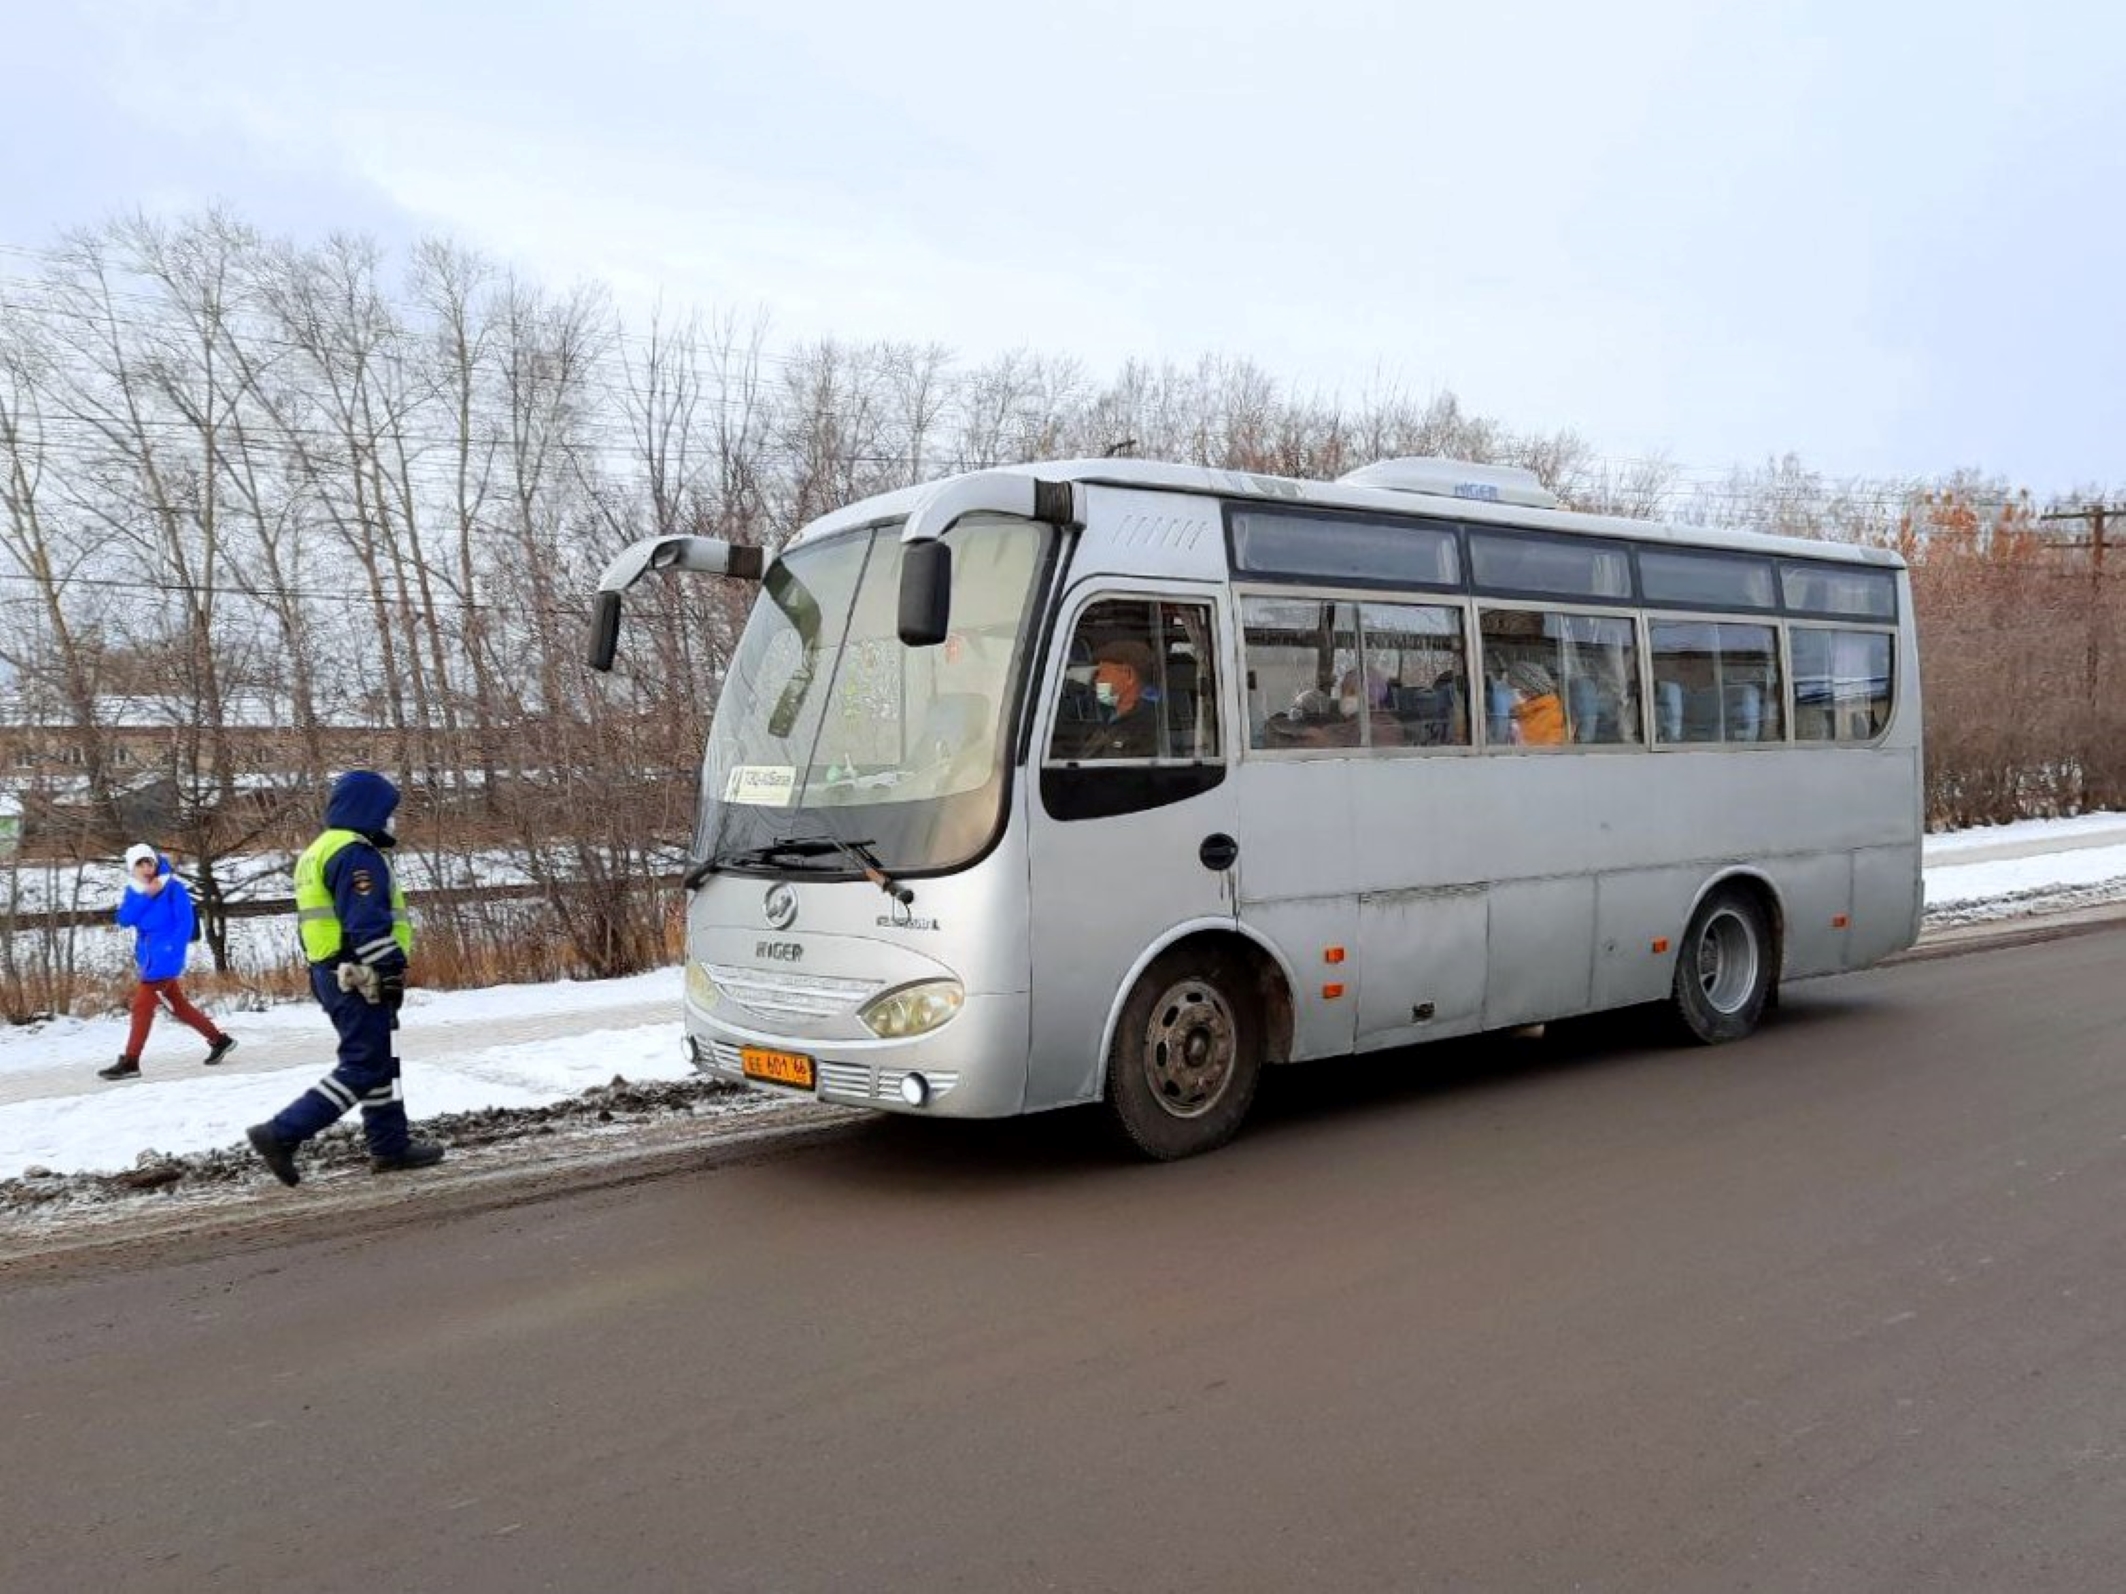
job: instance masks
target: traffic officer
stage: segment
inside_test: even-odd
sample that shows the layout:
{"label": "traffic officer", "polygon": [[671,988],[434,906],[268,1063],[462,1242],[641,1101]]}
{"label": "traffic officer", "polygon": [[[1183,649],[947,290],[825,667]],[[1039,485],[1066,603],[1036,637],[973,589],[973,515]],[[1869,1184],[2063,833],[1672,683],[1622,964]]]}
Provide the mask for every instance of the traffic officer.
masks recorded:
{"label": "traffic officer", "polygon": [[248,1129],[248,1139],[275,1175],[287,1186],[299,1183],[295,1149],[358,1105],[375,1173],[424,1168],[443,1160],[443,1146],[412,1139],[402,1098],[399,1061],[392,1046],[414,936],[404,900],[385,855],[395,844],[393,817],[400,793],[382,774],[358,769],[338,776],[330,790],[325,829],[298,859],[294,874],[298,928],[314,994],[329,1015],[339,1038],[337,1067],[269,1122]]}

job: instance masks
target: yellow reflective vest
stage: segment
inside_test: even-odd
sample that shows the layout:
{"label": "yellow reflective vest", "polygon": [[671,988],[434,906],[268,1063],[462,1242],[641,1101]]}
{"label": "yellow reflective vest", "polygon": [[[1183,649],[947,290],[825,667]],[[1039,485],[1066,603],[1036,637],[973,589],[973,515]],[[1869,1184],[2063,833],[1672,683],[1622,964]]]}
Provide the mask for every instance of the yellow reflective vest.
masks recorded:
{"label": "yellow reflective vest", "polygon": [[[306,958],[313,963],[332,962],[340,957],[344,939],[331,888],[325,878],[330,860],[347,845],[367,839],[354,830],[328,829],[318,836],[298,858],[294,872],[294,887],[299,933]],[[404,895],[394,876],[391,889],[392,937],[410,960],[413,944],[412,926]]]}

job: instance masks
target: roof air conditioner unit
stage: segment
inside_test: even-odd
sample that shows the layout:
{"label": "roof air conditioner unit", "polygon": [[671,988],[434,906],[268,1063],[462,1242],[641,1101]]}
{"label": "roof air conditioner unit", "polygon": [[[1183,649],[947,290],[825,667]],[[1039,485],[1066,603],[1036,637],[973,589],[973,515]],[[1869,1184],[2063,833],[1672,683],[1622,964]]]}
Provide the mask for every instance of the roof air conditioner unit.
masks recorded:
{"label": "roof air conditioner unit", "polygon": [[1349,472],[1338,479],[1340,485],[1395,491],[1421,495],[1546,508],[1560,507],[1558,498],[1543,487],[1533,472],[1520,467],[1481,464],[1430,457],[1406,457],[1386,460]]}

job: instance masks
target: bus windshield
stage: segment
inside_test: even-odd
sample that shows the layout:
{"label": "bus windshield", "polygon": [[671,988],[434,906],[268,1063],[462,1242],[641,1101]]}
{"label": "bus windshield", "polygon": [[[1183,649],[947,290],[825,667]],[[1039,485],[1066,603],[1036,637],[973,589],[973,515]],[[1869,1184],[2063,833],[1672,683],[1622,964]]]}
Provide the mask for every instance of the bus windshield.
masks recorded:
{"label": "bus windshield", "polygon": [[902,547],[898,522],[795,547],[772,564],[730,667],[714,717],[704,766],[696,855],[716,866],[848,872],[850,857],[830,846],[785,848],[826,838],[867,847],[883,868],[896,872],[940,870],[964,863],[988,845],[1000,822],[1011,726],[1033,628],[1036,588],[1053,533],[1041,522],[978,515],[959,522],[945,539],[952,550],[951,634],[938,647],[908,648],[897,636]]}

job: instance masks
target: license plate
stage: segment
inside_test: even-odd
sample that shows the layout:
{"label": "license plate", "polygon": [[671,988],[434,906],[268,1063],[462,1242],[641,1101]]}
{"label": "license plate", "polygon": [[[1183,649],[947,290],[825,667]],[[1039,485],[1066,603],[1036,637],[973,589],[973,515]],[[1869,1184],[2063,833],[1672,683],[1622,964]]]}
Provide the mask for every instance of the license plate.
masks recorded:
{"label": "license plate", "polygon": [[810,1056],[766,1049],[747,1047],[741,1049],[742,1072],[747,1077],[775,1083],[811,1089],[815,1083],[814,1061]]}

